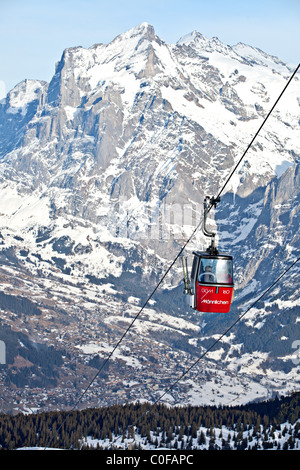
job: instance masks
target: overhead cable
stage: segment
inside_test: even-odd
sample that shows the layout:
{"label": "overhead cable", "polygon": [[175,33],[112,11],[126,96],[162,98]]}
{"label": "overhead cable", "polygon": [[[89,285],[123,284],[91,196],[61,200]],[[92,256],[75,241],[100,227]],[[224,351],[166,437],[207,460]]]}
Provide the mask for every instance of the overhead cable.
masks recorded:
{"label": "overhead cable", "polygon": [[[137,320],[153,296],[168,274],[200,227],[203,221],[200,221],[184,244],[159,281],[151,293],[146,300],[143,305],[114,347],[96,373],[93,377],[72,408],[71,411],[75,409],[82,400],[90,388],[115,352],[120,345],[124,338]],[[285,91],[296,74],[300,66],[300,63],[296,68],[278,97],[274,104],[265,118],[249,144],[239,160],[218,193],[216,199],[221,195],[234,173],[249,150],[258,135],[281,98]],[[63,424],[62,424],[55,434],[59,431]],[[51,442],[54,438],[54,435],[51,440]],[[197,362],[201,359],[200,357]],[[209,211],[211,207],[207,210]]]}
{"label": "overhead cable", "polygon": [[195,367],[222,339],[238,322],[242,320],[243,317],[267,294],[268,294],[273,287],[279,282],[282,277],[286,275],[288,271],[293,268],[295,264],[299,261],[300,257],[298,257],[276,280],[272,283],[266,291],[262,294],[248,307],[246,311],[239,316],[220,336],[211,346],[207,348],[203,354],[177,379],[151,406],[151,408],[146,412],[148,413],[152,407],[156,404],[177,385],[179,381],[189,373],[191,369]]}

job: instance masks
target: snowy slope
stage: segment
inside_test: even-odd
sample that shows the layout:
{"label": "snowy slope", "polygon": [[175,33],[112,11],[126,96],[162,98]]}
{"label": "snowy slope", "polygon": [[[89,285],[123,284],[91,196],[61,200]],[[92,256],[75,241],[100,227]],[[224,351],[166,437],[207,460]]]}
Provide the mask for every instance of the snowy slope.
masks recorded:
{"label": "snowy slope", "polygon": [[[64,51],[50,83],[25,79],[0,102],[0,241],[1,255],[0,282],[2,293],[29,298],[42,307],[42,318],[27,319],[3,309],[3,322],[39,341],[68,350],[65,368],[74,378],[73,361],[79,353],[81,367],[90,372],[90,358],[104,357],[111,349],[202,217],[203,196],[216,194],[262,122],[292,73],[291,67],[279,59],[244,44],[229,46],[194,32],[169,45],[158,37],[150,24],[143,23],[116,37],[110,44],[95,44],[89,48],[73,47]],[[233,314],[237,314],[293,260],[299,249],[298,165],[300,150],[299,117],[299,79],[297,75],[228,186],[216,213],[209,222],[217,228],[219,246],[232,252],[236,261],[236,294]],[[280,290],[255,312],[229,342],[224,340],[209,358],[209,376],[204,381],[205,367],[201,368],[201,379],[192,377],[172,402],[185,398],[192,402],[219,401],[225,404],[232,400],[246,401],[271,395],[276,388],[287,392],[297,381],[297,368],[290,365],[291,341],[297,333],[298,303],[293,289],[294,277],[284,287],[290,323],[296,327],[292,336],[287,321],[278,326],[276,318],[281,311],[282,297]],[[178,368],[198,355],[212,337],[223,330],[223,321],[203,319],[188,310],[182,297],[181,266],[177,263],[142,318],[133,326],[133,336],[114,360],[111,383],[134,383],[136,366],[142,370],[142,380],[151,396],[163,392],[165,372],[171,370],[170,381]],[[269,322],[288,339],[268,350],[260,343],[251,346],[249,337]],[[264,381],[259,380],[270,357],[274,358],[279,350],[282,358]],[[185,252],[201,248],[206,242],[198,231]],[[60,369],[60,381],[73,398],[76,389]],[[129,386],[128,398],[137,398],[139,387]],[[157,370],[150,369],[156,360],[162,366],[156,390]],[[214,386],[214,372],[225,385],[221,391]],[[110,389],[99,389],[107,401],[114,398]],[[242,351],[246,354],[232,362],[236,351]],[[98,396],[96,391],[88,399],[91,404]],[[226,371],[221,370],[220,359],[225,361]],[[290,364],[280,373],[282,362]],[[151,372],[143,372],[146,363]],[[235,380],[238,393],[232,391]],[[134,349],[136,358],[129,356]]]}

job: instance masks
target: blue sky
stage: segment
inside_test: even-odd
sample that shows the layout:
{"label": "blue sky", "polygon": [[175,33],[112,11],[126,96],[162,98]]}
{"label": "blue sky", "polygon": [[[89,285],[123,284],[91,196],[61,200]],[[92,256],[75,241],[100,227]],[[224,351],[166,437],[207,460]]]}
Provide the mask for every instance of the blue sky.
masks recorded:
{"label": "blue sky", "polygon": [[182,36],[194,30],[198,31],[209,38],[215,36],[225,43],[231,45],[241,42],[257,47],[291,64],[297,65],[299,61],[300,39],[300,0],[253,0],[249,1],[225,0],[111,0],[0,0],[0,99],[24,78],[40,79],[50,81],[55,69],[55,63],[60,60],[63,50],[67,47],[78,46],[89,47],[96,43],[108,43],[119,34],[145,21],[153,25],[157,35],[163,40],[169,43],[174,43]]}

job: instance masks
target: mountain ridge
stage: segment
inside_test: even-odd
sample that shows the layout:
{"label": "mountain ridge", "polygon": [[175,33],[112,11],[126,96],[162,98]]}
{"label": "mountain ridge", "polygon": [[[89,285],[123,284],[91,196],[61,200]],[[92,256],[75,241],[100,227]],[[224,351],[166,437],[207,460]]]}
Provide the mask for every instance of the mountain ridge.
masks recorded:
{"label": "mountain ridge", "polygon": [[[56,399],[46,387],[43,392],[25,391],[23,407],[41,398],[41,408],[66,406],[65,396],[72,402],[95,369],[88,364],[97,363],[109,352],[201,219],[204,194],[216,194],[269,110],[290,75],[290,68],[278,59],[255,50],[255,58],[240,55],[233,49],[241,46],[227,46],[215,39],[209,40],[198,34],[186,45],[183,38],[176,44],[168,45],[156,35],[152,25],[144,23],[116,37],[110,44],[69,48],[64,51],[50,83],[26,80],[17,85],[0,104],[0,208],[1,288],[7,295],[27,298],[42,311],[42,315],[21,314],[16,307],[2,309],[2,326],[12,327],[10,363],[2,370],[1,381],[36,383],[37,369],[15,367],[12,353],[25,356],[23,348],[15,339],[15,332],[26,332],[34,345],[40,343],[64,350],[64,365],[54,366],[50,373],[59,376]],[[283,271],[299,251],[299,199],[298,188],[300,147],[297,97],[299,80],[296,76],[284,98],[232,179],[215,213],[208,223],[216,227],[220,248],[232,251],[236,265],[236,293],[231,316],[210,318],[193,313],[184,305],[181,265],[176,265],[133,329],[132,336],[111,365],[111,384],[119,383],[120,396],[110,393],[117,385],[105,386],[104,381],[85,399],[93,406],[101,395],[108,405],[117,397],[133,400],[148,382],[158,385],[154,392],[147,384],[146,397],[155,398],[164,386],[164,374],[171,378],[200,353],[213,336],[220,332],[260,293],[276,278],[276,269]],[[291,279],[283,281],[284,290],[278,289],[253,311],[248,321],[209,355],[209,367],[200,366],[199,379],[195,373],[173,397],[167,396],[170,403],[215,400],[225,403],[232,399],[244,402],[288,391],[297,383],[297,368],[292,344],[297,338],[299,304],[293,286],[296,268]],[[207,243],[199,230],[185,251],[187,256]],[[295,325],[293,333],[284,317],[278,324],[282,308],[287,309],[289,322]],[[11,392],[5,387],[12,408],[20,391]],[[135,388],[137,370],[142,371],[141,383]],[[157,362],[161,367],[157,378],[153,366]],[[222,390],[216,390],[214,380],[222,382]],[[226,366],[225,373],[218,362],[221,358]],[[257,335],[258,331],[265,337],[264,345]],[[276,342],[271,345],[272,325]],[[130,359],[129,349],[137,355]],[[244,349],[241,359],[235,355]],[[232,387],[236,380],[238,393]],[[45,380],[43,367],[40,380]]]}

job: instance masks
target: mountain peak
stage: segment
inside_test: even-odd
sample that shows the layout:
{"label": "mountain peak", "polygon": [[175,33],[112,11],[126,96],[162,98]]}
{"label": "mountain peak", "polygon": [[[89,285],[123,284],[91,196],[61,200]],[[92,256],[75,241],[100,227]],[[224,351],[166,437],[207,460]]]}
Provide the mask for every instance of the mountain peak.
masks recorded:
{"label": "mountain peak", "polygon": [[202,34],[195,30],[183,36],[177,41],[177,45],[188,45],[198,39],[204,40],[206,39]]}
{"label": "mountain peak", "polygon": [[154,27],[150,24],[147,22],[143,22],[131,29],[138,31],[139,32],[145,33],[152,32],[154,33]]}
{"label": "mountain peak", "polygon": [[290,66],[277,57],[269,54],[263,51],[257,47],[254,47],[240,42],[235,45],[231,47],[236,53],[243,57],[247,60],[254,64],[263,66],[268,67],[272,67],[272,69],[283,72],[291,72],[294,68]]}
{"label": "mountain peak", "polygon": [[119,35],[112,41],[114,42],[121,41],[138,37],[146,39],[150,41],[156,40],[156,36],[155,31],[153,26],[146,22],[143,22],[138,25]]}
{"label": "mountain peak", "polygon": [[[160,39],[148,23],[142,23],[107,44],[66,49],[50,83],[24,80],[0,104],[0,295],[1,321],[0,334],[14,322],[16,332],[23,332],[8,365],[1,369],[0,379],[6,382],[7,406],[15,405],[15,397],[27,390],[19,405],[22,410],[41,402],[41,411],[66,405],[62,387],[72,401],[109,347],[118,341],[120,332],[144,302],[145,294],[155,286],[188,237],[195,235],[186,251],[187,256],[206,247],[203,233],[195,231],[201,220],[204,194],[216,194],[245,149],[245,143],[256,130],[285,83],[286,69],[275,68],[275,62],[258,52],[256,61],[246,58],[256,51],[240,46],[236,52],[215,38],[207,39],[196,31],[182,38],[178,45],[170,45]],[[249,305],[251,298],[266,290],[299,248],[297,191],[300,173],[296,158],[300,155],[298,90],[296,81],[290,84],[288,99],[271,118],[272,123],[260,136],[248,157],[234,174],[217,210],[209,221],[215,229],[220,250],[229,251],[235,259],[235,293],[232,318]],[[292,346],[288,341],[292,325],[297,323],[297,293],[292,275],[281,288],[269,294],[265,310],[260,303],[226,348],[221,344],[214,358],[209,358],[209,375],[203,368],[203,374],[187,395],[185,383],[176,392],[169,403],[192,402],[228,403],[232,400],[244,401],[295,388],[298,380],[297,369],[290,363]],[[82,405],[91,407],[97,401],[109,403],[116,398],[133,401],[139,399],[140,387],[126,387],[135,382],[138,370],[141,385],[149,379],[149,399],[155,400],[155,385],[161,387],[165,376],[176,371],[178,365],[199,352],[219,324],[219,318],[201,317],[184,303],[181,268],[178,262],[148,310],[110,370],[112,378],[104,389],[105,378]],[[24,333],[62,352],[62,369],[58,370],[57,355],[44,367],[25,351]],[[156,354],[163,358],[160,383],[155,374]],[[203,380],[209,383],[210,393],[200,393]],[[36,368],[19,366],[18,355]],[[232,363],[239,375],[232,388]],[[266,371],[264,384],[257,388],[262,371]],[[79,375],[72,360],[78,354]],[[121,396],[115,393],[115,383],[120,383]],[[129,347],[137,356],[134,362],[128,353]],[[257,331],[264,341],[252,340]],[[215,379],[222,385],[221,394],[215,385]],[[40,308],[27,307],[23,299]],[[241,343],[242,357],[235,357]],[[66,372],[72,385],[65,385]],[[42,387],[52,387],[48,396]]]}
{"label": "mountain peak", "polygon": [[12,113],[16,113],[18,109],[23,115],[26,114],[26,110],[30,102],[38,101],[41,94],[48,84],[44,81],[31,79],[24,79],[19,83],[8,93],[6,98],[7,108]]}
{"label": "mountain peak", "polygon": [[217,37],[208,38],[203,35],[197,31],[193,31],[179,39],[180,40],[176,44],[180,46],[184,45],[192,47],[197,49],[198,51],[212,53],[217,52],[224,55],[232,54],[232,48],[224,43]]}

